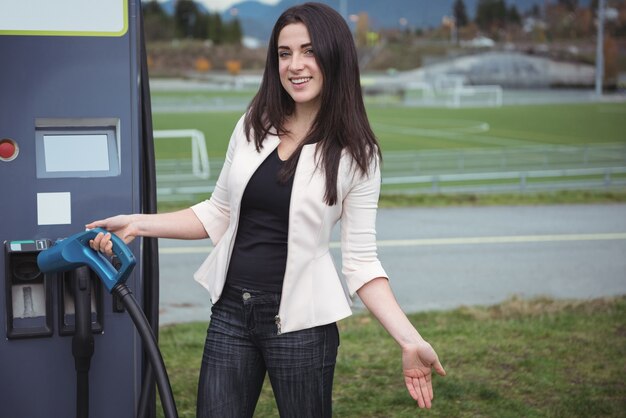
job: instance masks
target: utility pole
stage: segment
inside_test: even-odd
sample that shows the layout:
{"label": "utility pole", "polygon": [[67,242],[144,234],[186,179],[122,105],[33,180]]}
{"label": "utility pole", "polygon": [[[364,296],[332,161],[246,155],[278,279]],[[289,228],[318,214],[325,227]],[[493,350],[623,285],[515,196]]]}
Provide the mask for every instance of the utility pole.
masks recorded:
{"label": "utility pole", "polygon": [[601,96],[603,87],[604,65],[604,32],[605,10],[605,0],[599,0],[598,4],[597,21],[597,39],[595,85],[595,92],[597,96]]}

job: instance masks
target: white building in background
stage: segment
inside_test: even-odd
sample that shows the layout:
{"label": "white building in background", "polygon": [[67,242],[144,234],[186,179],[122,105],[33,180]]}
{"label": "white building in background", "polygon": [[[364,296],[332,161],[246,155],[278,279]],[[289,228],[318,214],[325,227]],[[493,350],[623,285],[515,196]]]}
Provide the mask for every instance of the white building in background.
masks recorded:
{"label": "white building in background", "polygon": [[479,36],[470,40],[463,40],[459,43],[462,47],[477,48],[491,48],[495,46],[495,41],[487,37],[483,36]]}
{"label": "white building in background", "polygon": [[523,54],[518,52],[497,52],[493,51],[476,54],[455,58],[420,68],[409,72],[399,73],[397,77],[406,77],[414,81],[432,82],[442,76],[453,76],[462,77],[468,85],[496,84],[504,87],[523,88],[542,88],[554,86],[593,86],[595,77],[595,69],[593,65],[586,64],[556,61],[548,58]]}
{"label": "white building in background", "polygon": [[264,44],[262,41],[256,38],[247,36],[242,37],[242,45],[247,48],[250,49],[257,49],[263,46]]}

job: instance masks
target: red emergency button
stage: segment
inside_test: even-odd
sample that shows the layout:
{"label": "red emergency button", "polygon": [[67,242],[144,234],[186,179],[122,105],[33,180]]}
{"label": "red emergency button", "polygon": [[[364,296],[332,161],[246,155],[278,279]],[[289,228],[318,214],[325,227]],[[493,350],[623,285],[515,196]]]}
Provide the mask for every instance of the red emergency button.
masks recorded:
{"label": "red emergency button", "polygon": [[19,152],[19,148],[16,142],[10,139],[0,139],[0,161],[10,161],[14,160],[17,156]]}

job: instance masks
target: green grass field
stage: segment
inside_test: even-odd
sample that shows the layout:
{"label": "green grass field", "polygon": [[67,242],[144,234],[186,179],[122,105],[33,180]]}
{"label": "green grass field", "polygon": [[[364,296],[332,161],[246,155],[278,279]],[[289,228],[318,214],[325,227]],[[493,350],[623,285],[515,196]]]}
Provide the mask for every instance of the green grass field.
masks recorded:
{"label": "green grass field", "polygon": [[[397,346],[375,319],[365,314],[357,315],[340,322],[341,340],[333,397],[335,417],[357,418],[446,417],[486,417],[503,418],[534,417],[623,417],[626,410],[626,384],[623,375],[626,365],[626,298],[584,301],[556,301],[544,298],[526,301],[515,298],[493,307],[465,307],[450,311],[410,314],[410,319],[434,345],[447,372],[446,378],[434,377],[435,398],[433,409],[419,412],[405,390],[400,369],[400,353]],[[161,328],[160,344],[171,379],[181,417],[194,417],[198,375],[207,323],[190,323]],[[254,417],[278,417],[270,385],[266,382]]]}
{"label": "green grass field", "polygon": [[[524,105],[495,108],[463,108],[459,109],[389,106],[381,106],[369,103],[368,114],[373,128],[380,142],[384,157],[383,178],[388,179],[397,176],[451,174],[458,173],[459,155],[463,155],[463,168],[460,172],[485,172],[577,169],[594,167],[600,170],[593,173],[567,174],[568,189],[587,190],[583,183],[596,188],[606,183],[603,167],[626,167],[624,152],[626,144],[626,103],[594,103],[551,105]],[[242,111],[217,111],[162,113],[154,113],[154,129],[198,129],[205,134],[209,159],[222,161],[233,127],[242,115]],[[162,92],[153,94],[155,103],[178,103],[183,111],[185,104],[214,103],[216,99],[240,101],[242,108],[252,94],[251,90],[237,93],[213,92]],[[539,200],[533,196],[530,203],[566,203],[579,202],[584,198],[589,202],[613,201],[617,195],[619,201],[624,201],[626,194],[624,188],[613,185],[611,189],[599,189],[612,195],[607,197],[596,194],[578,195],[573,201],[570,194],[547,192],[532,192],[540,195]],[[433,183],[395,184],[383,180],[381,205],[387,206],[401,202],[419,204],[418,199],[389,199],[391,195],[419,195],[433,193]],[[439,184],[446,188],[454,187],[466,190],[484,189],[503,186],[509,189],[499,191],[510,195],[519,189],[520,178],[508,180],[497,177],[490,180],[445,180]],[[158,139],[155,146],[158,160],[176,159],[190,162],[191,150],[189,139]],[[159,210],[171,210],[185,207],[207,195],[197,195],[159,202]],[[543,179],[536,176],[527,180],[528,185],[538,190],[564,179],[552,177]],[[407,161],[404,153],[420,152],[422,156],[417,170],[415,160]],[[618,172],[611,175],[612,181],[623,181],[626,174]],[[214,164],[212,170],[212,180],[217,178],[220,165]],[[582,162],[587,149],[592,159],[589,165]],[[489,199],[468,199],[478,204],[489,204]],[[435,193],[442,197],[446,193]]]}
{"label": "green grass field", "polygon": [[[606,143],[626,143],[626,103],[596,103],[588,104],[507,106],[499,108],[471,108],[461,109],[386,107],[369,106],[368,112],[372,126],[380,141],[383,152],[415,150],[452,150],[500,147],[513,147],[533,145],[590,145]],[[154,129],[199,129],[205,134],[210,158],[223,156],[233,127],[243,112],[204,112],[200,113],[158,113],[154,115]],[[156,146],[158,158],[189,158],[189,148],[176,141],[158,140]],[[160,95],[156,95],[154,100],[159,100]]]}

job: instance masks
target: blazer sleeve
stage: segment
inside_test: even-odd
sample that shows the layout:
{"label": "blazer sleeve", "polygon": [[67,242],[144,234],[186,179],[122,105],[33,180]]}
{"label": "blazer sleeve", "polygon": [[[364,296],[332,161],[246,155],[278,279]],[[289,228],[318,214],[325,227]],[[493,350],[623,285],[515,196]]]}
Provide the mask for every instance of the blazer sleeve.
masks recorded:
{"label": "blazer sleeve", "polygon": [[342,272],[345,278],[350,295],[354,295],[359,288],[369,281],[379,277],[388,277],[378,258],[377,251],[375,222],[380,191],[381,175],[378,161],[371,164],[371,169],[367,176],[354,174],[354,183],[344,198],[341,219],[341,236]]}
{"label": "blazer sleeve", "polygon": [[210,199],[201,202],[190,207],[203,225],[214,245],[219,241],[229,226],[230,220],[230,209],[228,185],[228,179],[233,158],[238,140],[245,135],[243,125],[243,115],[238,122],[231,136],[223,166],[215,187]]}

